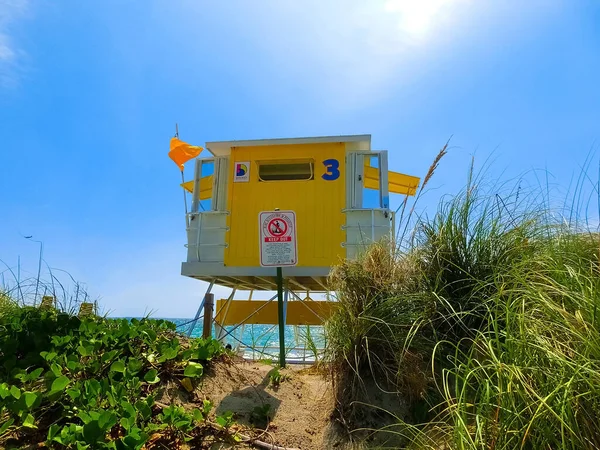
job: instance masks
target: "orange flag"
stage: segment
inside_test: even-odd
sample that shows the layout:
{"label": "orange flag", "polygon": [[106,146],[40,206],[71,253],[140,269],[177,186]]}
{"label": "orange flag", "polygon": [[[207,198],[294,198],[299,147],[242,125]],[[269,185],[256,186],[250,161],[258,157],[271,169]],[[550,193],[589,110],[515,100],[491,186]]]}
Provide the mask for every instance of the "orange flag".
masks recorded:
{"label": "orange flag", "polygon": [[202,152],[203,148],[199,146],[193,146],[181,141],[177,138],[172,138],[170,144],[170,150],[168,156],[177,164],[182,172],[184,168],[184,163],[198,156]]}

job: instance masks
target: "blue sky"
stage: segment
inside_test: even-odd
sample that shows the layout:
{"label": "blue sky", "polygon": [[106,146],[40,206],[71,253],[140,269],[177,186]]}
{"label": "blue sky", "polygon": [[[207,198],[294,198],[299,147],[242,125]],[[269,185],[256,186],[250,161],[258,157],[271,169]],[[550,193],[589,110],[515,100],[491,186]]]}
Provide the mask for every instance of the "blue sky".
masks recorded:
{"label": "blue sky", "polygon": [[44,256],[49,265],[69,271],[112,315],[140,315],[153,310],[155,316],[186,317],[194,314],[204,285],[178,275],[184,255],[184,215],[177,168],[166,156],[176,121],[183,140],[202,146],[204,141],[371,133],[374,148],[390,150],[390,169],[422,176],[441,146],[453,135],[451,150],[435,176],[423,208],[434,208],[441,195],[456,192],[463,184],[471,156],[481,163],[493,154],[490,175],[511,178],[534,169],[547,170],[552,183],[566,188],[600,138],[600,2],[593,0],[476,1],[472,0],[305,1],[66,1],[0,0],[0,139],[1,187],[0,259],[14,267],[20,255],[23,273],[36,272],[38,245],[22,238],[26,234],[44,242]]}

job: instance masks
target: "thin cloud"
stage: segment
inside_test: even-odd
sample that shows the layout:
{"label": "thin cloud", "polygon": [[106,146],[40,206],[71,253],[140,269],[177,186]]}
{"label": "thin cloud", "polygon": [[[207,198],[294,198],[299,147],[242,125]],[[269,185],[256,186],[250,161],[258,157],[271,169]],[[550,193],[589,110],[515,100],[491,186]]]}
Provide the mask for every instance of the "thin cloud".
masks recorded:
{"label": "thin cloud", "polygon": [[15,42],[11,33],[11,29],[19,20],[23,18],[29,7],[29,0],[0,0],[0,87],[6,87],[13,86],[17,81],[17,74],[19,66],[19,60],[18,56],[22,53]]}

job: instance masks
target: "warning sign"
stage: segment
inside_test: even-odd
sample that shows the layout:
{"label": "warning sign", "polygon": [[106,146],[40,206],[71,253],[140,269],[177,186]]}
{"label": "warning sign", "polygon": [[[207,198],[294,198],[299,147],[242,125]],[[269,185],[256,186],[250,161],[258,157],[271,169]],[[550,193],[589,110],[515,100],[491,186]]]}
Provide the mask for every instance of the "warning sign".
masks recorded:
{"label": "warning sign", "polygon": [[259,213],[260,241],[260,264],[264,267],[293,266],[297,265],[297,250],[295,213],[292,211],[268,211]]}

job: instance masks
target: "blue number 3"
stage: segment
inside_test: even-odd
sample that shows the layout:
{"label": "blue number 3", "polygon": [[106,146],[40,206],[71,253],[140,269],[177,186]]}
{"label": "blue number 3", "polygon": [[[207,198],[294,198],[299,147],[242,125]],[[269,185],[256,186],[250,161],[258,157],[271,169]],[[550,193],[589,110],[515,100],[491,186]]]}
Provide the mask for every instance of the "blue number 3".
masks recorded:
{"label": "blue number 3", "polygon": [[323,162],[327,170],[326,173],[322,175],[322,178],[328,181],[332,181],[338,179],[340,175],[339,166],[339,161],[335,159],[328,159]]}

